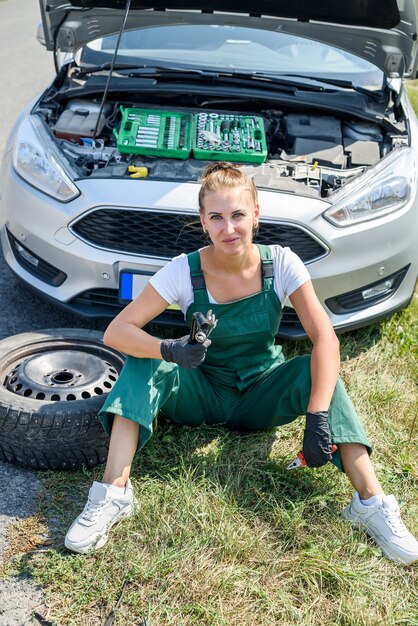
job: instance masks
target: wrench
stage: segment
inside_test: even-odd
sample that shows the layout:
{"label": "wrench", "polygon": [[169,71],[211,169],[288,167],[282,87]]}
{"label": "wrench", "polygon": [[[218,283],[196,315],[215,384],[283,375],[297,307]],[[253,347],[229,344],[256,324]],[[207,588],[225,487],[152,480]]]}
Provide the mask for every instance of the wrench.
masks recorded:
{"label": "wrench", "polygon": [[203,343],[208,337],[217,324],[217,320],[211,310],[209,310],[206,317],[202,312],[195,312],[192,317],[192,322],[190,335],[189,339],[189,343]]}

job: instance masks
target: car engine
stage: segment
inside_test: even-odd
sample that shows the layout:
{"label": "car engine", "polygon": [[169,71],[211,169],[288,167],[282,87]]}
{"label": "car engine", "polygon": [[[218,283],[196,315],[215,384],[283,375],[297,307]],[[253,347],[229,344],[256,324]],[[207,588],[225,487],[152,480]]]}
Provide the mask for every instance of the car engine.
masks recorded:
{"label": "car engine", "polygon": [[260,188],[268,188],[313,197],[326,197],[382,158],[396,147],[409,144],[407,130],[403,122],[386,125],[352,118],[348,114],[339,118],[316,111],[300,111],[256,107],[257,110],[243,110],[243,102],[219,99],[210,101],[202,99],[198,106],[157,106],[148,102],[126,101],[107,101],[103,106],[100,100],[79,97],[66,100],[62,97],[41,99],[34,112],[42,117],[61,152],[69,162],[78,178],[145,178],[157,180],[198,181],[205,166],[212,160],[227,160],[238,163]]}

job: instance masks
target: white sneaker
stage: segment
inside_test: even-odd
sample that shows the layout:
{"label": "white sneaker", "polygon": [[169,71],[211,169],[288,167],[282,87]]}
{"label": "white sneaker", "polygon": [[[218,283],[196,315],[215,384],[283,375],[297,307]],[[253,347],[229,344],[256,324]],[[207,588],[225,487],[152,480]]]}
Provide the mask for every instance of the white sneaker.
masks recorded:
{"label": "white sneaker", "polygon": [[369,536],[371,536],[390,560],[409,565],[418,559],[418,542],[408,530],[402,521],[398,504],[393,495],[383,496],[382,502],[374,506],[364,506],[360,500],[358,493],[355,493],[349,505],[345,507],[342,513],[343,518],[352,522],[354,527],[364,529]]}
{"label": "white sneaker", "polygon": [[134,499],[132,486],[129,478],[125,487],[125,492],[120,495],[115,493],[108,485],[95,481],[90,489],[87,502],[82,512],[75,520],[67,532],[65,539],[65,546],[70,550],[80,553],[87,553],[98,549],[104,546],[108,539],[108,532],[113,525],[121,519],[132,515],[134,506]]}

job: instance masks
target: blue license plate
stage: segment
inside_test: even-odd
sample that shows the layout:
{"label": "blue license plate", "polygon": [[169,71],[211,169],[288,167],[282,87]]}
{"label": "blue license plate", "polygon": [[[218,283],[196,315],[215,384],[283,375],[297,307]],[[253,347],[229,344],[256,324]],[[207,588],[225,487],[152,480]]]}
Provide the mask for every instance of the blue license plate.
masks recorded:
{"label": "blue license plate", "polygon": [[121,271],[119,278],[119,302],[123,304],[127,304],[137,297],[144,289],[153,273],[154,272],[145,272]]}

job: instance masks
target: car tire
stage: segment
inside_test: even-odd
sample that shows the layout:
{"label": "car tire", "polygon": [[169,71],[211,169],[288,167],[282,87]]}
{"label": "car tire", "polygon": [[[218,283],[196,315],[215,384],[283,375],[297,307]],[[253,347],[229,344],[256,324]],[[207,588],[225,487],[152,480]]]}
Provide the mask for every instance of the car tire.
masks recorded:
{"label": "car tire", "polygon": [[117,380],[124,361],[124,355],[102,344],[102,332],[84,329],[51,329],[11,336],[0,341],[0,459],[23,467],[35,469],[77,469],[83,466],[94,466],[105,461],[108,447],[108,438],[96,416],[106,396]]}

